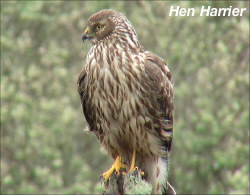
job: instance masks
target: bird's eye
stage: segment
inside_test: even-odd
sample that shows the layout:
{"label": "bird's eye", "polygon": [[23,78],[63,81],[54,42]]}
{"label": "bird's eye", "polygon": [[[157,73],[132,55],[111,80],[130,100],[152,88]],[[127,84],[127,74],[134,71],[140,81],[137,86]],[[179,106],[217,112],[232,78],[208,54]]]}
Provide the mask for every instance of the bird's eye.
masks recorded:
{"label": "bird's eye", "polygon": [[101,25],[97,25],[95,29],[97,30],[95,31],[99,31],[102,27]]}

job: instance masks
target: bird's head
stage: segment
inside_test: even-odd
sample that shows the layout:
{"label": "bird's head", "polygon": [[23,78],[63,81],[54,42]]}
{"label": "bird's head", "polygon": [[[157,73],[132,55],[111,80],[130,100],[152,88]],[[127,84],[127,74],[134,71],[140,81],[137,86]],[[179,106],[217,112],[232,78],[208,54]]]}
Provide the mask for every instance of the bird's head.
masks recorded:
{"label": "bird's head", "polygon": [[110,36],[118,33],[120,35],[115,37],[128,36],[126,33],[129,34],[133,33],[136,37],[136,34],[132,26],[125,16],[124,15],[113,10],[102,10],[94,14],[89,17],[87,23],[87,27],[84,32],[82,38],[83,41],[87,40],[100,41],[106,38],[113,38],[116,36]]}

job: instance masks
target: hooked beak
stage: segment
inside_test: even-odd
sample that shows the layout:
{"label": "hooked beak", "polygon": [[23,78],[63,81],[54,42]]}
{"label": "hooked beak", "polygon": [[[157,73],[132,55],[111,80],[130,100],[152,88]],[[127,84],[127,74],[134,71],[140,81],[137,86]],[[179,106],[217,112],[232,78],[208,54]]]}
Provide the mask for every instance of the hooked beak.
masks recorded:
{"label": "hooked beak", "polygon": [[82,41],[84,42],[86,40],[90,39],[91,37],[89,33],[90,33],[89,28],[90,27],[87,27],[82,36]]}

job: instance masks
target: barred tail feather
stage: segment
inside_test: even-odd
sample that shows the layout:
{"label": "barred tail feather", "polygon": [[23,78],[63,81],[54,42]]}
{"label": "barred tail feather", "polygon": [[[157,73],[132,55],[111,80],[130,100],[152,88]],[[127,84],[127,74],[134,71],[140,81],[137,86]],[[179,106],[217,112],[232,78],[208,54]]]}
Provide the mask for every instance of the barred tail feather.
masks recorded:
{"label": "barred tail feather", "polygon": [[144,165],[143,165],[146,177],[146,180],[152,185],[153,189],[152,195],[153,194],[163,194],[164,192],[167,188],[168,168],[168,162],[166,159],[166,157],[158,157],[152,158],[154,157],[149,157],[144,161]]}

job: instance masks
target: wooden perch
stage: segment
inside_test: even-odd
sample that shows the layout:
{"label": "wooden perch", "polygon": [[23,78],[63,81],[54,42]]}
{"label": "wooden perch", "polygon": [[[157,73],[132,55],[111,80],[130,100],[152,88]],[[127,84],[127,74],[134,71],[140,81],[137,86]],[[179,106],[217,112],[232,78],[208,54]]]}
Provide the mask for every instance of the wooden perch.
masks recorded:
{"label": "wooden perch", "polygon": [[[117,174],[112,174],[112,176],[106,181],[104,181],[104,185],[106,190],[103,195],[117,195],[136,194],[151,195],[152,191],[152,187],[151,184],[145,181],[142,176],[143,175],[141,171],[137,170],[130,173],[115,175]],[[168,187],[166,195],[176,195],[175,191],[172,186],[168,183],[167,182]]]}

